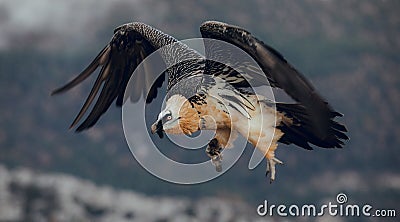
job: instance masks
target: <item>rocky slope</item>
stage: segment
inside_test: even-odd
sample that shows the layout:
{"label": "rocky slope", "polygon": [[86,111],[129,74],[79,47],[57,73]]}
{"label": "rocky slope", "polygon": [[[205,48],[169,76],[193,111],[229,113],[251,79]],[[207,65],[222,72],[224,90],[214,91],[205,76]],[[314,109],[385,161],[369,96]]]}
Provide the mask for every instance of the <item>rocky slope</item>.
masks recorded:
{"label": "rocky slope", "polygon": [[183,198],[167,197],[150,197],[131,191],[114,189],[108,186],[99,186],[89,181],[62,174],[46,174],[35,172],[25,168],[9,170],[0,165],[0,221],[51,221],[55,222],[84,221],[115,222],[136,221],[247,221],[255,219],[256,214],[250,215],[249,206],[242,202],[235,201],[212,197],[204,198],[195,201]]}

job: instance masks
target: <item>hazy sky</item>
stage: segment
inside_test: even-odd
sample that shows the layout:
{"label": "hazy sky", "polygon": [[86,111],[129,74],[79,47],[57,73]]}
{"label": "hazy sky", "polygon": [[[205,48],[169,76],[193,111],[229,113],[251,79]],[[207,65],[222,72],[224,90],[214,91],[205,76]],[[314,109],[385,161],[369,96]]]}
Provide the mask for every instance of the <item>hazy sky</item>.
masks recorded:
{"label": "hazy sky", "polygon": [[78,46],[86,43],[96,32],[102,28],[106,19],[117,17],[120,10],[114,10],[117,8],[123,8],[122,12],[132,13],[136,18],[146,17],[145,10],[141,10],[145,5],[140,3],[141,0],[116,0],[112,1],[106,0],[87,0],[83,1],[79,0],[33,0],[15,0],[11,1],[7,0],[0,0],[0,49],[4,50],[16,46],[23,47],[29,45],[41,49],[53,49],[72,42]]}

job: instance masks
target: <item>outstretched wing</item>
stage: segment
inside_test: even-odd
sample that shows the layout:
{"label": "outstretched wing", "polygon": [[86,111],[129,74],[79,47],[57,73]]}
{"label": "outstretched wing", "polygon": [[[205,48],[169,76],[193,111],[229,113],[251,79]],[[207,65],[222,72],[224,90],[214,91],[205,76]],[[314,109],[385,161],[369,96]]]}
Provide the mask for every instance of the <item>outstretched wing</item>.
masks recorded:
{"label": "outstretched wing", "polygon": [[[307,79],[299,72],[289,64],[281,54],[271,47],[251,35],[251,33],[239,27],[220,22],[212,21],[208,21],[201,25],[200,30],[204,38],[210,38],[228,42],[240,48],[250,55],[258,64],[265,74],[271,86],[283,89],[287,94],[304,107],[303,116],[307,120],[304,124],[305,130],[315,137],[308,141],[322,147],[340,147],[344,144],[340,139],[348,139],[344,133],[346,130],[344,126],[337,123],[332,120],[337,116],[342,116],[341,114],[333,110],[330,106],[316,91]],[[289,143],[292,141],[285,141],[284,142]]]}
{"label": "outstretched wing", "polygon": [[[92,109],[84,121],[77,127],[76,131],[81,131],[91,127],[96,123],[102,114],[106,112],[115,99],[116,105],[121,106],[124,101],[124,93],[128,82],[133,72],[144,59],[160,47],[177,41],[174,38],[165,34],[160,31],[142,23],[130,23],[121,26],[115,29],[112,39],[82,73],[62,87],[53,91],[52,95],[64,92],[72,88],[80,83],[93,73],[101,66],[99,74],[83,106],[71,125],[70,128],[75,127],[83,117],[95,99],[101,87],[101,91]],[[131,100],[138,101],[142,95],[145,96],[149,92],[145,102],[149,103],[157,96],[157,88],[160,88],[165,78],[165,73],[157,79],[154,85],[148,80],[156,78],[145,74],[149,70],[143,70],[144,74],[139,76],[135,80],[132,90]]]}

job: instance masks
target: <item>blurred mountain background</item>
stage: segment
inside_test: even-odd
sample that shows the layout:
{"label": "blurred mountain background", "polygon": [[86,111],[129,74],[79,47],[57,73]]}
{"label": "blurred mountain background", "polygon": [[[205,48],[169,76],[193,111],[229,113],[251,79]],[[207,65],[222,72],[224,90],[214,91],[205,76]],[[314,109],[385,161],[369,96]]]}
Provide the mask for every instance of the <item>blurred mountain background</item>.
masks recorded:
{"label": "blurred mountain background", "polygon": [[[20,172],[19,168],[29,171],[26,175],[37,173],[70,175],[112,189],[136,192],[156,200],[167,197],[199,203],[206,198],[215,198],[230,203],[243,203],[248,214],[255,216],[256,206],[266,200],[272,203],[321,203],[334,202],[338,192],[346,193],[350,203],[370,204],[377,208],[387,208],[400,210],[400,55],[400,2],[395,0],[335,1],[331,0],[277,1],[192,1],[118,0],[114,1],[98,0],[79,1],[19,0],[10,1],[0,0],[0,163],[9,174]],[[67,130],[69,125],[79,110],[90,89],[93,78],[66,94],[50,98],[50,92],[80,72],[109,41],[115,27],[127,22],[136,21],[147,23],[179,39],[200,37],[199,25],[206,20],[218,20],[244,27],[256,36],[279,51],[312,82],[324,97],[344,116],[341,120],[347,125],[351,139],[343,150],[331,150],[319,149],[308,151],[292,146],[281,145],[277,155],[286,163],[278,168],[277,180],[271,185],[265,175],[264,164],[251,171],[246,168],[252,152],[250,146],[235,166],[222,176],[207,183],[188,186],[172,184],[156,178],[143,169],[132,156],[123,136],[120,109],[112,107],[94,128],[80,134]],[[19,187],[11,182],[0,187],[0,204],[7,196],[3,192],[11,192]],[[8,197],[17,201],[15,206],[24,207],[28,198],[14,195]],[[0,209],[0,221],[8,219]],[[337,221],[344,221],[350,218],[333,218]],[[143,201],[133,197],[132,201]]]}

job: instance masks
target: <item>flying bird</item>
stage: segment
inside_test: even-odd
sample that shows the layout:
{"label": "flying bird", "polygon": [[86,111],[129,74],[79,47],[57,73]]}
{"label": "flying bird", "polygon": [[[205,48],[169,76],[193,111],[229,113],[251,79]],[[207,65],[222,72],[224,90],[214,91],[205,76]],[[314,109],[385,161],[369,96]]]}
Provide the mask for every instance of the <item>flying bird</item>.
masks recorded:
{"label": "flying bird", "polygon": [[[165,79],[167,79],[167,91],[166,104],[151,127],[151,132],[156,133],[161,137],[165,133],[190,135],[200,130],[215,129],[215,137],[209,142],[206,152],[220,171],[221,150],[230,146],[229,138],[241,134],[255,147],[264,153],[267,161],[266,174],[271,173],[270,177],[271,181],[275,180],[275,165],[283,163],[275,155],[278,143],[293,144],[308,150],[313,150],[312,146],[326,148],[342,148],[348,139],[346,127],[335,119],[343,115],[333,109],[317,92],[310,82],[286,60],[279,52],[255,37],[248,30],[232,25],[215,21],[206,21],[199,27],[202,37],[208,39],[214,39],[235,45],[253,58],[272,87],[281,89],[295,101],[291,103],[287,103],[265,100],[250,89],[249,79],[257,84],[257,79],[244,72],[239,72],[228,65],[206,59],[197,52],[173,37],[144,23],[135,22],[122,25],[116,28],[111,40],[82,73],[62,87],[55,90],[51,94],[62,93],[79,84],[99,68],[100,72],[83,106],[70,127],[79,132],[91,128],[115,101],[117,106],[122,106],[128,82],[135,70],[141,62],[158,49],[174,44],[180,49],[165,52],[171,60],[185,56],[193,59],[183,61],[169,68],[151,85],[146,81],[150,76],[136,79],[133,85],[134,102],[144,95],[147,104],[152,102]],[[86,118],[80,123],[93,102],[95,102]],[[206,53],[212,51],[212,45],[206,45]],[[247,64],[241,64],[245,71]],[[214,122],[208,120],[213,117]],[[265,84],[258,81],[259,85]]]}

